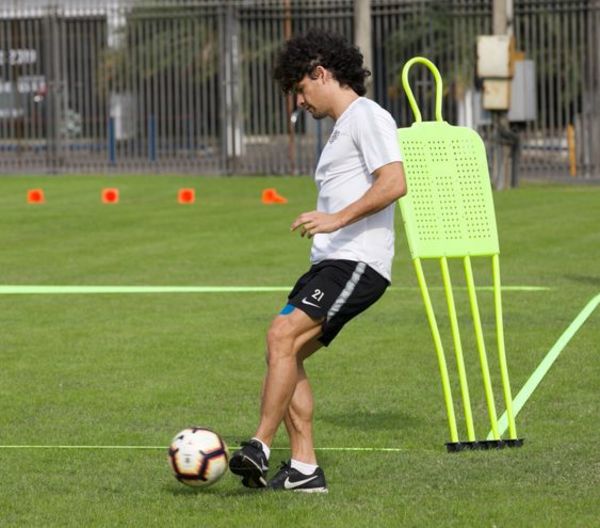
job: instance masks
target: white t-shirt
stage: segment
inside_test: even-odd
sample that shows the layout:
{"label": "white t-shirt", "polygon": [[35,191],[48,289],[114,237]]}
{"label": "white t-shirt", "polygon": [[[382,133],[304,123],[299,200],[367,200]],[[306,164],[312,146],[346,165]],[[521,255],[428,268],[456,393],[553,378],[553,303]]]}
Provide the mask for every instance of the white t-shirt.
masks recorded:
{"label": "white t-shirt", "polygon": [[[335,213],[362,197],[373,184],[373,172],[384,165],[402,160],[397,139],[397,127],[391,115],[376,103],[368,99],[361,97],[352,102],[336,122],[328,141],[321,154],[315,175],[315,180],[318,190],[317,211]],[[364,262],[391,282],[391,266],[394,253],[394,212],[396,203],[394,202],[380,211],[332,233],[314,235],[310,259],[313,264],[326,259],[341,259]]]}

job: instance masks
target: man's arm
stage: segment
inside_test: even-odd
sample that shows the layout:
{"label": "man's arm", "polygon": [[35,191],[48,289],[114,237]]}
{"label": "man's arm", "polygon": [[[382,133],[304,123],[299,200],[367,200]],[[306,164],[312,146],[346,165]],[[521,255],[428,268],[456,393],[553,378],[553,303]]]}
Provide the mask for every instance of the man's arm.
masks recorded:
{"label": "man's arm", "polygon": [[291,231],[301,227],[301,235],[311,237],[318,233],[329,233],[351,224],[383,209],[393,202],[406,194],[407,189],[402,162],[392,162],[381,167],[373,173],[374,182],[370,189],[359,199],[338,212],[331,214],[315,211],[306,212],[299,215],[291,225]]}

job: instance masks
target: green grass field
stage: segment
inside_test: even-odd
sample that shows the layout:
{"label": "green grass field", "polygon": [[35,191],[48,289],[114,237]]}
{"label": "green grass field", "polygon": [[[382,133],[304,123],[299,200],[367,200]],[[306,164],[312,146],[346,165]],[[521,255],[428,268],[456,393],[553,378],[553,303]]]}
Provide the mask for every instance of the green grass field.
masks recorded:
{"label": "green grass field", "polygon": [[[396,452],[319,450],[318,454],[331,488],[327,497],[245,491],[229,473],[213,487],[199,492],[181,485],[170,475],[165,448],[175,433],[188,425],[209,425],[221,433],[232,448],[254,431],[258,415],[258,398],[264,367],[264,335],[271,319],[285,303],[284,292],[138,294],[0,295],[1,316],[0,353],[0,467],[1,471],[0,526],[159,526],[246,527],[316,526],[330,527],[469,526],[597,526],[600,518],[600,456],[598,452],[600,314],[595,312],[571,341],[516,420],[520,435],[527,439],[523,449],[447,454],[443,444],[449,439],[435,355],[398,211],[394,286],[380,302],[347,327],[329,349],[321,351],[307,363],[316,399],[315,435],[318,448],[400,448]],[[314,208],[315,192],[310,178],[238,178],[49,176],[0,178],[0,285],[290,286],[308,265],[309,242],[288,230],[297,213]],[[600,288],[600,188],[531,186],[495,195],[500,236],[503,285],[547,286],[544,291],[505,291],[504,298],[506,345],[514,395],[565,329]],[[466,293],[461,288],[460,266],[451,267],[461,316],[478,436],[485,437],[489,429],[474,350]],[[500,412],[502,407],[494,355],[492,294],[482,289],[479,296]],[[287,205],[264,206],[260,202],[261,188],[274,186],[290,200]],[[451,346],[442,292],[433,292],[448,353]],[[199,202],[184,207],[175,203],[178,188],[195,186]],[[98,193],[105,186],[120,187],[121,204],[101,205]],[[271,462],[273,469],[288,456],[286,438],[280,431]],[[47,204],[26,205],[26,189],[44,187]],[[26,446],[149,446],[145,449],[32,448]],[[476,282],[483,287],[492,284],[488,265],[475,266]],[[431,286],[442,284],[437,269],[429,264]]]}

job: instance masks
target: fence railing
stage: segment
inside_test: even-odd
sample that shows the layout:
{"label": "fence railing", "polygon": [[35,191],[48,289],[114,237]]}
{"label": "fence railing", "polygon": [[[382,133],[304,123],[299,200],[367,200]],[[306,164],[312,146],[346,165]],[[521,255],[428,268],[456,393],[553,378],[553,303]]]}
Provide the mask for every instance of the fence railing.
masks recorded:
{"label": "fence railing", "polygon": [[[4,172],[154,172],[311,174],[332,123],[316,121],[296,109],[292,100],[283,96],[271,78],[277,48],[291,35],[315,26],[333,29],[353,40],[354,4],[352,0],[265,0],[243,1],[179,0],[114,2],[99,7],[91,0],[65,0],[33,7],[31,1],[0,6],[0,169]],[[520,174],[584,179],[600,177],[600,0],[514,0],[514,29],[518,48],[535,63],[535,119],[512,124],[521,137]],[[492,32],[492,0],[372,0],[373,97],[391,112],[400,127],[413,121],[398,78],[403,64],[413,55],[425,55],[437,64],[445,79],[444,117],[450,122],[476,127],[488,138],[490,117],[481,110],[481,94],[475,74],[475,36]],[[425,109],[432,106],[432,81],[424,70],[412,84]]]}

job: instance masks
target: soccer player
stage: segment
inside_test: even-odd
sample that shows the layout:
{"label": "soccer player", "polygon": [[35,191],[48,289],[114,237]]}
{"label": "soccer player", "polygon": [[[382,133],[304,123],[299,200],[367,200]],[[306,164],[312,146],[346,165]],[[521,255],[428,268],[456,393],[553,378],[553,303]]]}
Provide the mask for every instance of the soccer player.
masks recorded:
{"label": "soccer player", "polygon": [[[407,192],[394,119],[376,103],[366,98],[365,79],[371,73],[364,68],[362,53],[339,35],[319,30],[312,30],[288,41],[279,53],[274,76],[284,92],[295,94],[297,104],[316,119],[333,118],[335,125],[320,157],[315,176],[318,193],[316,210],[300,214],[291,224],[291,230],[312,239],[311,267],[298,281],[289,295],[287,304],[272,322],[267,335],[267,371],[263,387],[259,425],[254,436],[232,455],[230,462],[230,470],[241,477],[245,487],[312,492],[328,492],[325,477],[316,460],[312,433],[313,397],[303,362],[322,346],[328,346],[346,323],[378,300],[390,283],[394,244],[394,212],[396,201]],[[271,442],[283,420],[290,440],[291,460],[283,465],[271,480],[266,479]]]}

